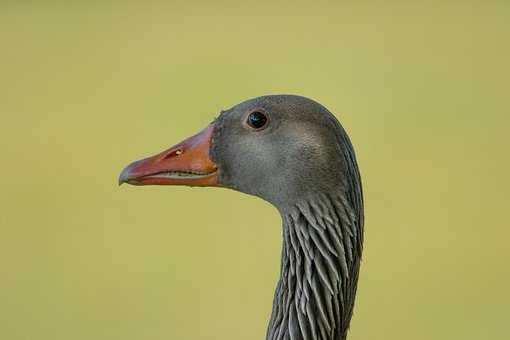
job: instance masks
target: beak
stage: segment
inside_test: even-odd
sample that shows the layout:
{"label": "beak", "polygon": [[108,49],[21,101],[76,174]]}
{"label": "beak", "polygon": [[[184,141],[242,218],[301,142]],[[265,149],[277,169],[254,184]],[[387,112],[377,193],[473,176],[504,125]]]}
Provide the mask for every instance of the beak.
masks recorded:
{"label": "beak", "polygon": [[119,185],[123,183],[128,183],[134,185],[175,185],[198,186],[218,186],[218,170],[216,165],[209,157],[209,151],[211,143],[212,134],[214,130],[214,122],[206,128],[197,134],[170,148],[156,155],[129,164],[121,173],[119,177]]}

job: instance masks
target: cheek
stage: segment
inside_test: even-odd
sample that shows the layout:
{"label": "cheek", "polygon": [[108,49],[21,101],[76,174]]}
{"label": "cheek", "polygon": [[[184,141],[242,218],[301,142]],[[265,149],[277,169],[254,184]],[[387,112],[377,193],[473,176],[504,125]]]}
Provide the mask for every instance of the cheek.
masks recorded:
{"label": "cheek", "polygon": [[283,165],[282,160],[273,152],[269,149],[264,147],[263,142],[257,145],[237,142],[235,145],[230,146],[227,153],[228,161],[226,167],[232,185],[239,190],[250,193],[259,192],[270,181],[272,177],[278,176],[277,169]]}

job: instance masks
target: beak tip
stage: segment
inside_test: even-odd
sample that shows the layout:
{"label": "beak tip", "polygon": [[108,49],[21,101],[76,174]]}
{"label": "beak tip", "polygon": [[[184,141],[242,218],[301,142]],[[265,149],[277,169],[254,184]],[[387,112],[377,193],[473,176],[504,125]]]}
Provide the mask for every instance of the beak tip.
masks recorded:
{"label": "beak tip", "polygon": [[124,183],[128,183],[130,178],[130,172],[131,164],[129,165],[123,169],[118,178],[118,184],[119,186],[123,184]]}

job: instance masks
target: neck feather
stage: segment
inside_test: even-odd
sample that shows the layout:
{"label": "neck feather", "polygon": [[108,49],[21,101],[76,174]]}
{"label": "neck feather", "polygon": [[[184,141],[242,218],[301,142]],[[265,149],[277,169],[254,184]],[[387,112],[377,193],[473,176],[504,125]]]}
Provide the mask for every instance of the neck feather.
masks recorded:
{"label": "neck feather", "polygon": [[344,192],[339,194],[321,194],[282,210],[283,228],[283,243],[281,269],[281,275],[276,289],[271,317],[267,333],[266,340],[345,340],[352,314],[358,278],[363,238],[363,215],[361,202]]}

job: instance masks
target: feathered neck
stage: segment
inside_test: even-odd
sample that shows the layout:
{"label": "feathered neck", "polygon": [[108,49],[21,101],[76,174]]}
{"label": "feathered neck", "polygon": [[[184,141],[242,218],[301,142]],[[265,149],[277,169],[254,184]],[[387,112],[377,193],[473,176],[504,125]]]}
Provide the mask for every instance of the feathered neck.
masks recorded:
{"label": "feathered neck", "polygon": [[280,280],[277,285],[273,304],[273,308],[266,339],[271,340],[345,340],[352,314],[358,278],[363,239],[363,224],[362,197],[345,192],[332,194],[320,194],[281,210],[283,222],[283,243]]}

